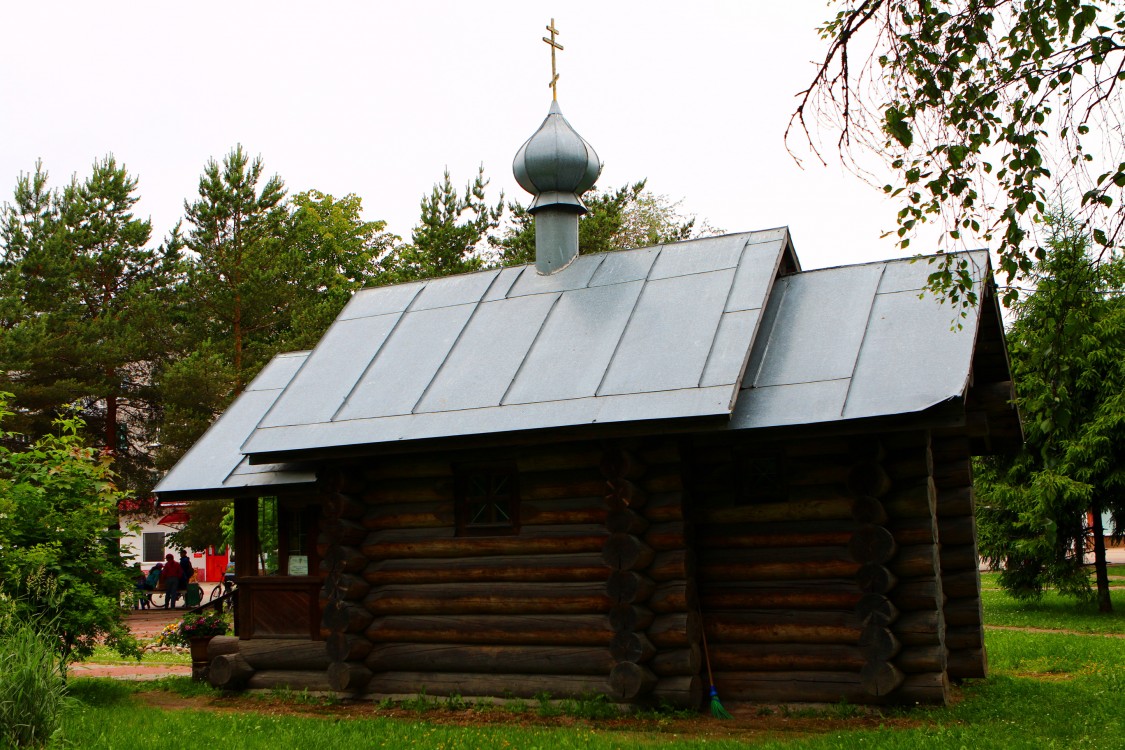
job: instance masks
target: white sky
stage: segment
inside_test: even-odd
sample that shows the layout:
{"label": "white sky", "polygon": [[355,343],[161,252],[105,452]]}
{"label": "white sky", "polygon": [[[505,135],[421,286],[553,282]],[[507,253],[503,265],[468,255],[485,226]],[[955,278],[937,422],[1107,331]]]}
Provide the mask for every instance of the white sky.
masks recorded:
{"label": "white sky", "polygon": [[[54,187],[85,176],[94,160],[112,152],[140,181],[139,216],[152,216],[155,242],[182,216],[184,199],[194,197],[207,158],[221,159],[237,142],[264,159],[266,173],[279,173],[292,193],[313,188],[338,196],[353,192],[362,197],[368,219],[385,219],[392,231],[407,238],[418,217],[418,202],[449,166],[455,184],[462,187],[483,162],[494,202],[499,192],[529,202],[511,175],[511,157],[545,117],[550,101],[549,47],[540,40],[552,16],[559,31],[560,106],[572,125],[592,144],[605,164],[599,187],[615,187],[647,176],[650,189],[684,201],[683,208],[730,232],[789,225],[805,269],[903,255],[880,233],[894,227],[895,205],[834,163],[825,168],[808,159],[803,171],[788,154],[781,139],[797,93],[806,86],[823,51],[814,28],[832,13],[822,0],[700,2],[424,2],[291,2],[252,0],[50,2],[6,2],[0,22],[0,200],[9,200],[17,176],[42,159]],[[932,241],[911,244],[919,253],[937,249]]]}

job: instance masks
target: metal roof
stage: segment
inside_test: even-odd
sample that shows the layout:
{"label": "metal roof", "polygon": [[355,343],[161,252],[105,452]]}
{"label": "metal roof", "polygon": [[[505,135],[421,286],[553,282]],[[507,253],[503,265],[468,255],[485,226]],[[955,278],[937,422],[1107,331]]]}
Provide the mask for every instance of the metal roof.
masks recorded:
{"label": "metal roof", "polygon": [[[967,318],[957,318],[955,309],[923,291],[933,268],[924,257],[810,271],[778,279],[770,298],[730,424],[731,430],[819,423],[916,412],[965,395],[968,385],[981,308],[971,309]],[[979,296],[981,281],[988,277],[988,251],[966,253]]]}
{"label": "metal roof", "polygon": [[730,415],[766,299],[790,240],[783,228],[576,258],[570,266],[547,277],[527,266],[364,290],[355,295],[241,447],[244,454],[257,455],[412,440],[605,423]]}
{"label": "metal roof", "polygon": [[281,464],[251,465],[238,449],[304,362],[309,352],[278,354],[271,361],[159,483],[154,490],[162,500],[177,498],[211,496],[230,496],[234,494],[259,494],[255,488],[266,494],[274,492],[280,487],[293,489],[315,483],[315,472]]}

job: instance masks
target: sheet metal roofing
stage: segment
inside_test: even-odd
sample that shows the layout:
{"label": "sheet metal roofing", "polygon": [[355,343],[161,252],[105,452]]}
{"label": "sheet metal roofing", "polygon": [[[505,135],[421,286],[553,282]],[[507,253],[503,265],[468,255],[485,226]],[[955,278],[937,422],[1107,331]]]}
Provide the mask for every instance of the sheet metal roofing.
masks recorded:
{"label": "sheet metal roofing", "polygon": [[243,495],[257,487],[270,487],[274,492],[278,487],[310,485],[315,482],[315,472],[279,464],[251,465],[240,451],[240,446],[304,362],[309,352],[278,354],[260,373],[158,484],[154,491],[164,500],[183,494],[224,496],[237,490]]}
{"label": "sheet metal roofing", "polygon": [[550,276],[539,276],[531,265],[360,291],[349,303],[243,445],[243,452],[251,455],[594,424],[730,415],[766,299],[790,239],[783,228],[576,258],[570,266]]}
{"label": "sheet metal roofing", "polygon": [[[804,272],[778,279],[772,291],[730,424],[731,430],[817,423],[917,412],[966,394],[980,319],[979,307],[958,320],[954,309],[923,290],[934,267],[925,260],[906,259]],[[988,276],[988,251],[965,253],[979,294],[981,281]]]}

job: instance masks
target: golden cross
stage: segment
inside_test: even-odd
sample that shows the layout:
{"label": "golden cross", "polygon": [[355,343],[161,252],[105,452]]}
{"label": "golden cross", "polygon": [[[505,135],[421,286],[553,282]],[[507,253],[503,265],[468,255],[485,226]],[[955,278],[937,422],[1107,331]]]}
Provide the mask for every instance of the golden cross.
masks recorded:
{"label": "golden cross", "polygon": [[564,50],[563,46],[555,41],[555,36],[560,33],[554,26],[554,19],[552,18],[549,25],[545,27],[551,34],[550,38],[543,36],[543,41],[549,44],[551,48],[552,80],[549,84],[553,91],[553,99],[557,101],[557,83],[559,76],[556,71],[556,50]]}

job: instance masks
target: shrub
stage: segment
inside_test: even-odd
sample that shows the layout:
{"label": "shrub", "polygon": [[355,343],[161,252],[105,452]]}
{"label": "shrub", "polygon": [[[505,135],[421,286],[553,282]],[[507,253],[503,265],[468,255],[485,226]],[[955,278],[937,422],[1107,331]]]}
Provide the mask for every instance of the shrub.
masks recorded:
{"label": "shrub", "polygon": [[11,621],[0,634],[0,748],[32,748],[45,747],[50,739],[59,733],[62,712],[68,704],[64,665],[58,649],[52,638],[39,630],[32,622]]}
{"label": "shrub", "polygon": [[178,631],[182,640],[189,641],[193,638],[208,637],[224,635],[228,632],[229,627],[222,613],[214,611],[204,614],[191,612],[184,616],[178,627]]}

